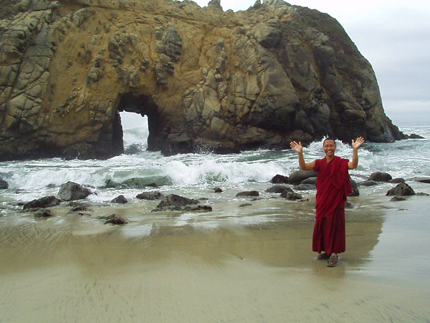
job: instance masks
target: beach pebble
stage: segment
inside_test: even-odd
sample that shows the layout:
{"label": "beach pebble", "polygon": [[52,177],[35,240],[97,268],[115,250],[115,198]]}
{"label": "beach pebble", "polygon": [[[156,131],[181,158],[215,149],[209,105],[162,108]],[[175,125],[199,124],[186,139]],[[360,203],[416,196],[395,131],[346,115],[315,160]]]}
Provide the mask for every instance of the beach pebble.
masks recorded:
{"label": "beach pebble", "polygon": [[53,214],[51,210],[47,209],[45,209],[37,211],[34,215],[35,218],[44,218],[53,216]]}
{"label": "beach pebble", "polygon": [[104,224],[110,224],[119,225],[123,225],[128,223],[125,219],[115,214],[112,214],[106,218],[106,220]]}

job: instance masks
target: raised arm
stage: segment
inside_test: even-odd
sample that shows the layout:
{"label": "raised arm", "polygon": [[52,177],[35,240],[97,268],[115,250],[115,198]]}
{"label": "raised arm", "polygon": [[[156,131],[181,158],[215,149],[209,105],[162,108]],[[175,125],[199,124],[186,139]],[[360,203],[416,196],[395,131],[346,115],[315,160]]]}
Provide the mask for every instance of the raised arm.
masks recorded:
{"label": "raised arm", "polygon": [[355,140],[352,140],[353,156],[352,161],[348,162],[348,167],[349,169],[353,169],[357,168],[358,164],[358,159],[359,161],[358,154],[358,149],[362,146],[365,141],[363,137],[359,137]]}
{"label": "raised arm", "polygon": [[296,151],[298,153],[299,161],[300,168],[303,170],[309,171],[314,169],[315,165],[315,161],[309,162],[311,163],[306,163],[304,159],[303,152],[303,147],[300,141],[299,143],[293,141],[290,143],[290,147]]}

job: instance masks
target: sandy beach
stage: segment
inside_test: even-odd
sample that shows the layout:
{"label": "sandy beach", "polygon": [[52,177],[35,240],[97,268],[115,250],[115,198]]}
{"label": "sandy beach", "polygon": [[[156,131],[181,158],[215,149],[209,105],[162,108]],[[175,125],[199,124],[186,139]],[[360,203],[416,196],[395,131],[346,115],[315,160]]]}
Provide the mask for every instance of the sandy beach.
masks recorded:
{"label": "sandy beach", "polygon": [[[335,268],[328,268],[325,261],[317,261],[311,250],[311,238],[313,226],[312,201],[302,205],[298,203],[286,205],[282,200],[256,202],[252,209],[243,209],[237,217],[257,217],[259,213],[274,212],[273,220],[263,223],[248,221],[246,225],[236,221],[223,220],[223,216],[238,206],[225,206],[220,212],[201,216],[204,221],[172,226],[167,219],[156,223],[150,218],[133,221],[124,226],[105,225],[94,218],[75,214],[39,220],[24,216],[12,221],[6,217],[0,218],[0,322],[280,322],[429,322],[430,272],[430,239],[429,196],[413,196],[404,201],[390,203],[388,197],[374,199],[361,197],[350,199],[355,207],[347,211],[347,252],[341,255],[340,264]],[[113,212],[108,208],[99,212]],[[122,213],[133,212],[123,208]]]}

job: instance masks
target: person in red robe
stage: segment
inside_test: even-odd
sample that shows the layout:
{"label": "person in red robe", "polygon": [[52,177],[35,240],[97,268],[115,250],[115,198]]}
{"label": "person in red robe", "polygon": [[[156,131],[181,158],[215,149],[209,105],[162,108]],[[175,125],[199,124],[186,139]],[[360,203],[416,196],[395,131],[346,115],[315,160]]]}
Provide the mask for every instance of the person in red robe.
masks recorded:
{"label": "person in red robe", "polygon": [[348,196],[351,192],[351,184],[348,169],[355,169],[358,165],[358,150],[366,140],[359,136],[356,140],[352,140],[353,156],[352,161],[335,156],[336,147],[336,143],[334,139],[328,138],[324,140],[323,146],[325,157],[306,164],[303,155],[303,144],[292,141],[290,145],[298,154],[299,158],[299,165],[302,170],[313,170],[318,172],[317,178],[316,211],[316,220],[314,228],[312,245],[313,251],[318,253],[317,259],[328,259],[328,266],[333,267],[338,263],[339,253],[345,252],[346,248],[345,235],[345,204]]}

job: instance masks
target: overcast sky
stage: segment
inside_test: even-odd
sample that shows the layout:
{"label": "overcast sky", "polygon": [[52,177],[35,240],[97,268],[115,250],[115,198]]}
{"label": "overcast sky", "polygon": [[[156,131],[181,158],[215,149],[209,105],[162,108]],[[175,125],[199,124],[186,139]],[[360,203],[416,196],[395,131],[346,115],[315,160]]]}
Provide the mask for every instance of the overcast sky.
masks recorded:
{"label": "overcast sky", "polygon": [[[411,125],[407,119],[415,119],[417,125],[430,125],[430,0],[362,0],[358,1],[338,0],[292,0],[287,2],[294,5],[304,6],[327,13],[338,20],[355,43],[362,54],[367,58],[374,68],[378,81],[386,114],[398,125]],[[248,9],[254,4],[256,0],[221,0],[221,5],[225,11],[231,9],[235,11]],[[196,0],[201,7],[207,6],[208,0]]]}

